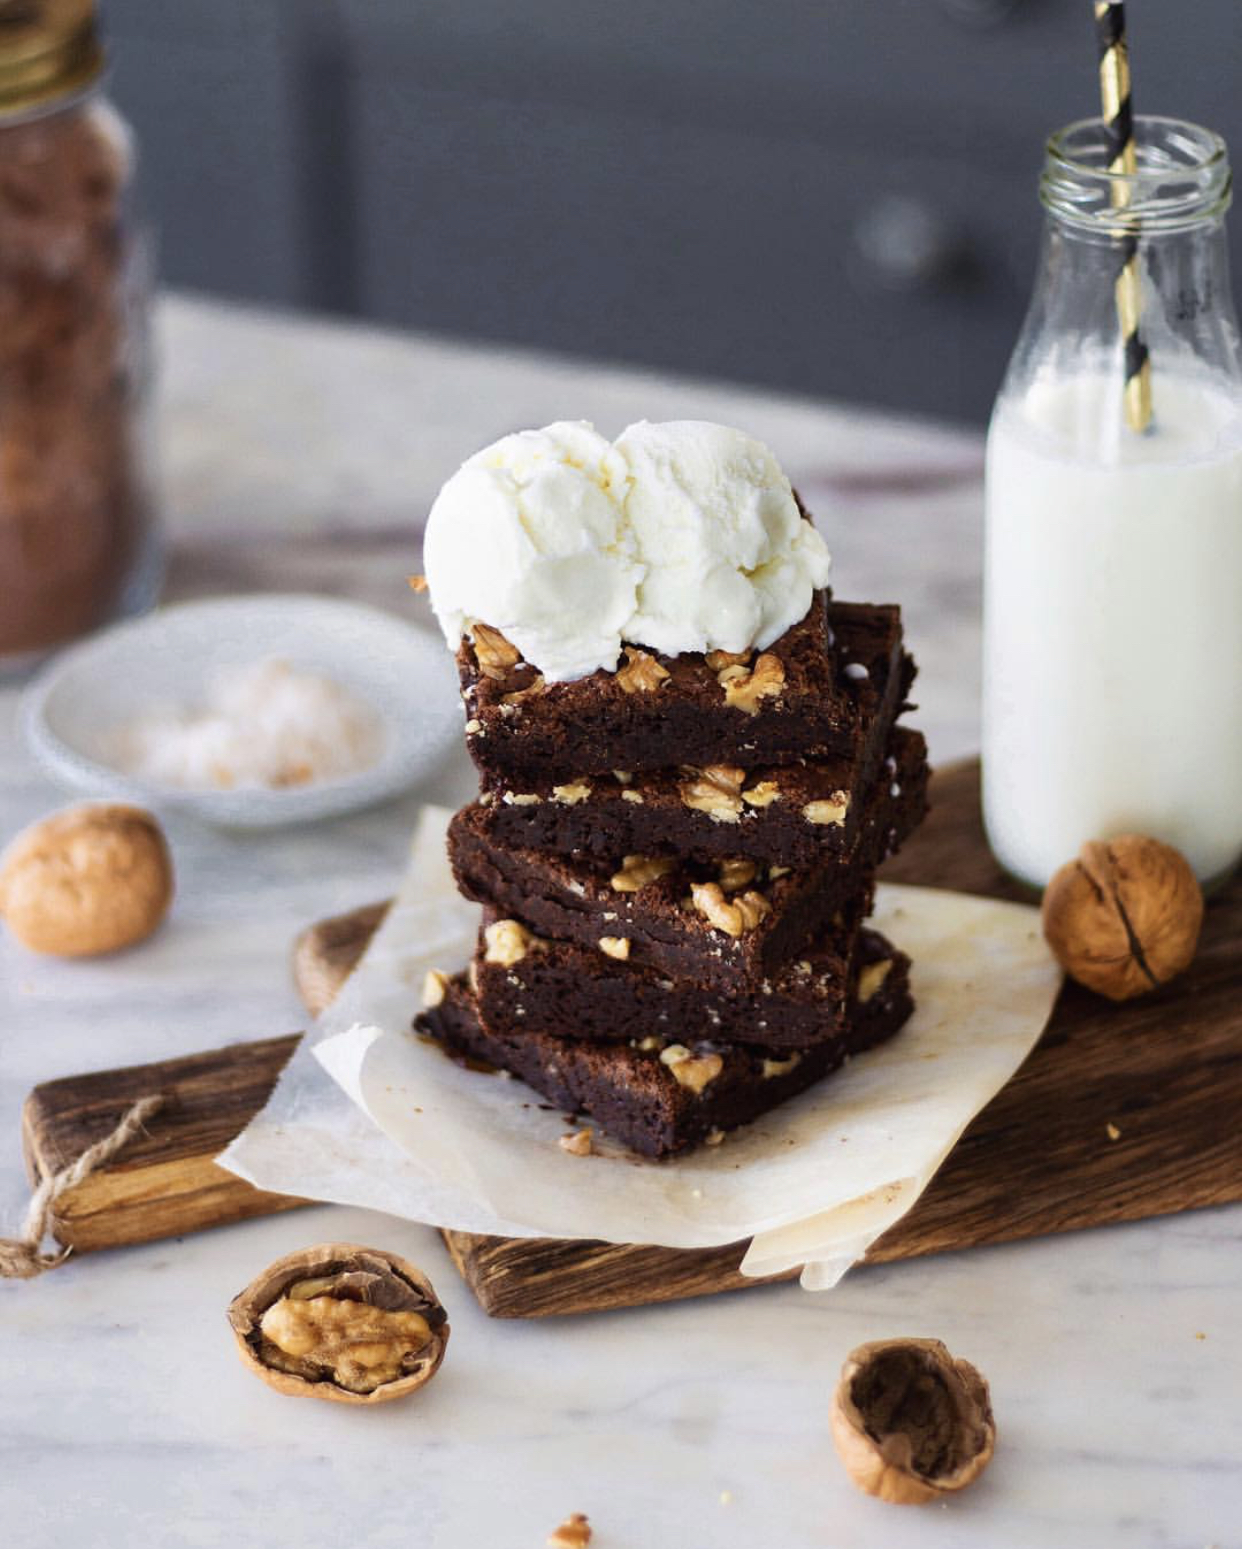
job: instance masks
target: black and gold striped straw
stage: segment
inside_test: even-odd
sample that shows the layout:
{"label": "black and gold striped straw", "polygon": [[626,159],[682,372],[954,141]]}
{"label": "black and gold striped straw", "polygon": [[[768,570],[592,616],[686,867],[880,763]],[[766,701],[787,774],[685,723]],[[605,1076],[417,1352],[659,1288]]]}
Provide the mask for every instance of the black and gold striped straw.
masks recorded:
{"label": "black and gold striped straw", "polygon": [[[1109,173],[1131,176],[1137,171],[1129,61],[1125,30],[1124,4],[1119,0],[1093,0],[1099,52],[1099,73],[1104,125],[1108,139]],[[1132,431],[1141,432],[1149,426],[1152,412],[1150,358],[1140,331],[1142,303],[1138,257],[1138,233],[1129,230],[1122,238],[1122,266],[1115,283],[1115,302],[1124,345],[1124,403],[1126,420]],[[1130,203],[1131,184],[1121,178],[1110,188],[1113,208],[1122,208]]]}

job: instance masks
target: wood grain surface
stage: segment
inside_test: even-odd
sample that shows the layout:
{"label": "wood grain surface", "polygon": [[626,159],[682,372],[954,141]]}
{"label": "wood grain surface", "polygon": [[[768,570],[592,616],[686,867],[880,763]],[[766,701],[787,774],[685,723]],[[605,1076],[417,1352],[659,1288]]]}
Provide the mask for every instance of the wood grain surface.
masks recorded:
{"label": "wood grain surface", "polygon": [[[873,1245],[867,1259],[881,1261],[1121,1221],[1242,1199],[1242,1011],[1242,884],[1236,879],[1210,903],[1197,962],[1175,987],[1120,1008],[1067,983],[1042,1039],[1017,1075],[976,1119],[913,1210]],[[211,1159],[262,1104],[294,1040],[275,1039],[155,1065],[50,1083],[31,1094],[25,1114],[26,1152],[36,1175],[63,1164],[112,1126],[128,1103],[149,1092],[168,1092],[173,1100],[124,1156],[61,1200],[55,1235],[83,1249],[148,1239],[288,1207],[297,1200],[260,1193],[215,1166]],[[586,1242],[504,1239],[445,1233],[455,1263],[485,1309],[495,1316],[531,1316],[619,1307],[741,1288],[760,1283],[737,1274],[743,1245],[692,1252]],[[1008,897],[1024,896],[991,861],[978,824],[978,767],[973,762],[943,770],[933,779],[933,814],[903,853],[885,868],[884,878]],[[327,1003],[361,953],[386,907],[380,903],[310,928],[295,944],[294,975],[312,1010]]]}

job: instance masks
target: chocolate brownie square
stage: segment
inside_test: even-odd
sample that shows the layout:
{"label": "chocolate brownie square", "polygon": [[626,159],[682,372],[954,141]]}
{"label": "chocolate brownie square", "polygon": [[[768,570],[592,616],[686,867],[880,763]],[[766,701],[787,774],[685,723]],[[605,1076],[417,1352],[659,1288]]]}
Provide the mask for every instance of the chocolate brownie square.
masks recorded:
{"label": "chocolate brownie square", "polygon": [[867,931],[859,947],[863,960],[845,1029],[807,1049],[774,1058],[771,1050],[666,1042],[658,1032],[632,1042],[601,1043],[538,1032],[498,1033],[485,1024],[462,974],[447,982],[440,1003],[421,1012],[414,1025],[460,1059],[510,1071],[557,1108],[588,1115],[612,1138],[644,1156],[669,1157],[748,1122],[811,1086],[851,1055],[896,1034],[914,1009],[909,990],[909,960],[877,933]]}
{"label": "chocolate brownie square", "polygon": [[719,765],[640,771],[617,770],[564,783],[541,780],[520,791],[505,781],[485,783],[479,802],[488,809],[487,829],[497,841],[513,846],[607,857],[625,853],[674,854],[702,860],[743,855],[796,868],[810,864],[827,851],[847,852],[855,841],[865,805],[861,798],[872,783],[909,685],[909,672],[893,672],[889,642],[866,627],[857,610],[841,606],[835,647],[844,660],[867,675],[850,679],[859,707],[859,736],[850,756],[745,769],[729,760]]}
{"label": "chocolate brownie square", "polygon": [[843,908],[868,894],[876,867],[911,833],[926,811],[927,770],[923,740],[916,732],[894,740],[895,778],[885,774],[873,789],[856,843],[846,857],[830,853],[797,872],[740,856],[706,863],[632,854],[604,863],[590,857],[568,857],[498,844],[489,833],[486,809],[474,803],[456,814],[449,825],[449,854],[460,891],[539,935],[574,942],[616,958],[736,994],[761,989],[762,983],[820,938]]}
{"label": "chocolate brownie square", "polygon": [[486,779],[525,793],[539,783],[568,784],[619,769],[629,772],[683,765],[729,764],[747,769],[796,760],[854,756],[877,697],[863,661],[844,658],[833,648],[834,631],[847,623],[864,642],[867,660],[886,660],[885,683],[900,704],[914,669],[902,652],[900,614],[897,607],[831,604],[826,592],[816,594],[806,615],[763,652],[660,655],[629,645],[616,672],[597,671],[572,682],[548,684],[498,632],[479,625],[457,655],[469,752]]}
{"label": "chocolate brownie square", "polygon": [[847,911],[847,918],[755,990],[725,993],[717,987],[619,962],[602,953],[563,941],[538,938],[487,909],[470,973],[479,1012],[489,1030],[502,1037],[533,1030],[601,1042],[641,1039],[652,1035],[687,1044],[710,1040],[721,1046],[739,1044],[784,1051],[806,1048],[838,1033],[845,1016],[859,934],[856,910]]}

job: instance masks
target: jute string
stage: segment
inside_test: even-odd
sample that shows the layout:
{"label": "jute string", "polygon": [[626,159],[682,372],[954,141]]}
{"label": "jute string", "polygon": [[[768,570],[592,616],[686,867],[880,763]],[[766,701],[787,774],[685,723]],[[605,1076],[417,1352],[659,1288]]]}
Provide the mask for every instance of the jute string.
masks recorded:
{"label": "jute string", "polygon": [[124,1114],[115,1128],[106,1136],[88,1148],[72,1163],[44,1179],[35,1190],[28,1207],[20,1236],[14,1239],[0,1239],[0,1278],[31,1279],[59,1266],[71,1253],[71,1247],[61,1247],[54,1251],[44,1251],[42,1246],[55,1201],[67,1190],[78,1184],[118,1154],[142,1128],[146,1121],[164,1106],[165,1097],[154,1095],[137,1100]]}

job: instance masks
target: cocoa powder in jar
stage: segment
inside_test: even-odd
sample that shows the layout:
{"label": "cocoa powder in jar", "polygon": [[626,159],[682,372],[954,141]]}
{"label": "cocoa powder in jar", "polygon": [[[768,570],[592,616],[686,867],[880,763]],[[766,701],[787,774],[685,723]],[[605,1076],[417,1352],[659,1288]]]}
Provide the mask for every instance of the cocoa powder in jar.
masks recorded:
{"label": "cocoa powder in jar", "polygon": [[145,385],[144,300],[133,287],[139,255],[128,221],[128,193],[132,158],[127,130],[106,104],[90,100],[0,126],[0,658],[37,652],[90,630],[113,615],[139,552],[148,517],[140,426]]}

